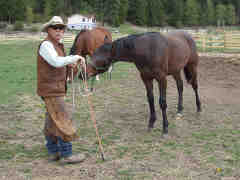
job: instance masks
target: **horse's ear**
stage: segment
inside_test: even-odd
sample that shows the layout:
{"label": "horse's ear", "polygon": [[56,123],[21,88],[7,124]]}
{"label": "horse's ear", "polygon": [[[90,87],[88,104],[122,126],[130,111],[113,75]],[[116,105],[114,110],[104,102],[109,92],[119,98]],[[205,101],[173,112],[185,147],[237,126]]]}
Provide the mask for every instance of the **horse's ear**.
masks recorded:
{"label": "horse's ear", "polygon": [[115,57],[116,55],[116,44],[115,46],[112,42],[111,47],[111,53],[112,57]]}
{"label": "horse's ear", "polygon": [[105,35],[104,42],[104,43],[108,43],[109,41],[109,37],[108,39],[107,35]]}

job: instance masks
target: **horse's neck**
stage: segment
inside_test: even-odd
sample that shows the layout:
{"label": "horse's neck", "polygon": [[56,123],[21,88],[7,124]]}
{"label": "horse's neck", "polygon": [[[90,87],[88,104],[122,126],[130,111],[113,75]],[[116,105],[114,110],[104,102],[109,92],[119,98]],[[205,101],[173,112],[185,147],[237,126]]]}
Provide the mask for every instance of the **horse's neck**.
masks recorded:
{"label": "horse's neck", "polygon": [[131,62],[130,60],[130,56],[126,56],[128,55],[128,51],[126,54],[126,49],[119,44],[117,44],[116,46],[115,44],[115,49],[113,55],[111,59],[113,60],[113,63],[121,61],[122,62]]}

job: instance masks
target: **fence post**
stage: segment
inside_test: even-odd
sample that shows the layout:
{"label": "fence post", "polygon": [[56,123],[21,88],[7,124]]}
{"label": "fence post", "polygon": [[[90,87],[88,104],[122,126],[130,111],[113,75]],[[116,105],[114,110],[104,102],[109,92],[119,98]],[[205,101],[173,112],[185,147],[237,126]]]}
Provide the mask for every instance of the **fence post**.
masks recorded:
{"label": "fence post", "polygon": [[225,30],[224,31],[224,52],[226,52],[226,47],[227,45],[226,46],[227,36],[226,38],[227,34]]}
{"label": "fence post", "polygon": [[206,44],[205,39],[205,34],[203,33],[201,33],[202,45],[202,49],[204,53],[205,51],[206,45],[205,42]]}

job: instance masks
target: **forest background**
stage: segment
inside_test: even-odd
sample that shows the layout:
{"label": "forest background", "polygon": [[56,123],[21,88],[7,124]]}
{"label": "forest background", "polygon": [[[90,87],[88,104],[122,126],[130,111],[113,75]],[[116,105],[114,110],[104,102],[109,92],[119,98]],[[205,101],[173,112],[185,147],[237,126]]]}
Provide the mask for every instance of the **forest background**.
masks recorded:
{"label": "forest background", "polygon": [[52,15],[60,15],[66,20],[71,14],[95,15],[98,22],[107,23],[112,26],[117,27],[126,22],[127,21],[135,25],[152,27],[153,26],[172,26],[178,28],[185,26],[206,26],[237,25],[240,21],[240,0],[0,0],[0,28],[7,24],[24,23],[30,24],[35,23],[42,23],[47,21]]}

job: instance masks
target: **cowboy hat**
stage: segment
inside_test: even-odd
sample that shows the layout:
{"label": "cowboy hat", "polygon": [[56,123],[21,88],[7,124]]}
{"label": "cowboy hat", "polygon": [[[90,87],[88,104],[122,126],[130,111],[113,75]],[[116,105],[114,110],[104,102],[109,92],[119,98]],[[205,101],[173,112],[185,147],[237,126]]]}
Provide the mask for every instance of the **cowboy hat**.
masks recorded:
{"label": "cowboy hat", "polygon": [[43,32],[47,32],[47,30],[49,26],[60,25],[66,27],[66,23],[65,25],[61,17],[59,16],[53,16],[48,22],[43,25],[42,30]]}

